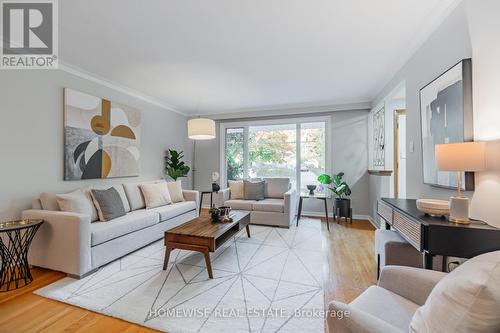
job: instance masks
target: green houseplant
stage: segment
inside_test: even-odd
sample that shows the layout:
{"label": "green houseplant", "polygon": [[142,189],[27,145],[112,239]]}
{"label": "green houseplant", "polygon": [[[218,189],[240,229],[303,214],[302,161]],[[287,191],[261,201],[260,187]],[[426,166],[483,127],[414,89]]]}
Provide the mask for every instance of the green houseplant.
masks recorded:
{"label": "green houseplant", "polygon": [[189,171],[190,171],[190,167],[185,164],[182,160],[183,156],[184,158],[183,151],[179,152],[175,150],[169,149],[166,158],[165,156],[166,162],[166,172],[172,179],[176,180],[181,177],[186,177]]}
{"label": "green houseplant", "polygon": [[343,179],[344,173],[340,171],[340,173],[332,175],[324,174],[320,175],[317,179],[320,183],[325,185],[335,194],[334,205],[334,214],[335,216],[339,210],[339,217],[349,217],[350,207],[350,199],[348,198],[351,194],[351,190],[347,182]]}

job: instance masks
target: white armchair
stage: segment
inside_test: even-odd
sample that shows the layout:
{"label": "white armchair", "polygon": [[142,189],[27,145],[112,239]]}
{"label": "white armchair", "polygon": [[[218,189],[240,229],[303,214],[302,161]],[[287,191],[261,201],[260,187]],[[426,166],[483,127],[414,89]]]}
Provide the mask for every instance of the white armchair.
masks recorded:
{"label": "white armchair", "polygon": [[[329,332],[340,333],[397,333],[408,332],[411,320],[418,307],[423,305],[434,287],[447,273],[410,267],[398,266],[386,266],[382,269],[378,285],[370,287],[351,303],[347,304],[335,301],[331,302],[328,309],[328,322]],[[342,317],[338,313],[349,314]]]}
{"label": "white armchair", "polygon": [[468,260],[448,274],[436,271],[411,267],[395,266],[387,266],[383,268],[378,285],[370,287],[349,304],[334,301],[329,304],[327,320],[330,333],[375,333],[400,332],[423,333],[438,332],[442,333],[491,332],[500,332],[500,268],[500,250],[483,254]]}

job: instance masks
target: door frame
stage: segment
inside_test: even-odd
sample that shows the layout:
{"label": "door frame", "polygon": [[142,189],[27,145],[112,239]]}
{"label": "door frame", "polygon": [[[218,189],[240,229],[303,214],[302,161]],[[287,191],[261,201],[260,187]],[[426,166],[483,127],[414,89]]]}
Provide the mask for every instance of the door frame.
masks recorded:
{"label": "door frame", "polygon": [[399,115],[406,115],[406,109],[395,109],[393,117],[394,121],[393,120],[394,132],[394,170],[394,198],[398,199],[399,195],[398,191],[399,183],[399,156],[398,152],[399,148]]}

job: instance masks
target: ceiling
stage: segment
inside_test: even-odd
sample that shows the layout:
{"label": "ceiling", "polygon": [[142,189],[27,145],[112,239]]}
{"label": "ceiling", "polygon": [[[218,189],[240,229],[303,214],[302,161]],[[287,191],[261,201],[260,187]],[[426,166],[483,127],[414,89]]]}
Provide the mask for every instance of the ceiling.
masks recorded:
{"label": "ceiling", "polygon": [[370,102],[409,57],[456,4],[455,0],[280,0],[150,0],[146,1],[128,0],[59,0],[60,60],[72,68],[91,73],[155,100],[166,107],[188,115],[213,114],[271,109],[318,106]]}

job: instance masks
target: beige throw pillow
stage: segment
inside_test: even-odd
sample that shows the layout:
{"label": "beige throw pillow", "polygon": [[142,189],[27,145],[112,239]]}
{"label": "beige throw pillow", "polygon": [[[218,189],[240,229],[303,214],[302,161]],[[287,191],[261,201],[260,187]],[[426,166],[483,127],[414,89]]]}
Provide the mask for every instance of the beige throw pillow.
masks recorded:
{"label": "beige throw pillow", "polygon": [[91,217],[91,222],[98,221],[98,216],[97,211],[93,203],[92,199],[88,190],[84,189],[85,190],[78,190],[65,194],[56,194],[56,200],[58,204],[61,211],[63,211],[81,214],[88,215]]}
{"label": "beige throw pillow", "polygon": [[141,190],[144,197],[145,203],[147,209],[163,206],[173,203],[172,202],[166,183],[155,183],[153,184],[140,184],[139,186]]}
{"label": "beige throw pillow", "polygon": [[410,332],[414,333],[467,332],[500,332],[500,250],[475,257],[465,262],[442,279],[434,288],[423,306],[417,310],[410,324]]}
{"label": "beige throw pillow", "polygon": [[229,180],[228,183],[230,190],[230,198],[231,200],[240,199],[244,199],[244,184],[243,180]]}
{"label": "beige throw pillow", "polygon": [[184,199],[181,181],[179,180],[180,181],[171,182],[167,182],[168,191],[170,195],[171,199],[171,201],[175,203],[177,202],[181,202],[185,201]]}

